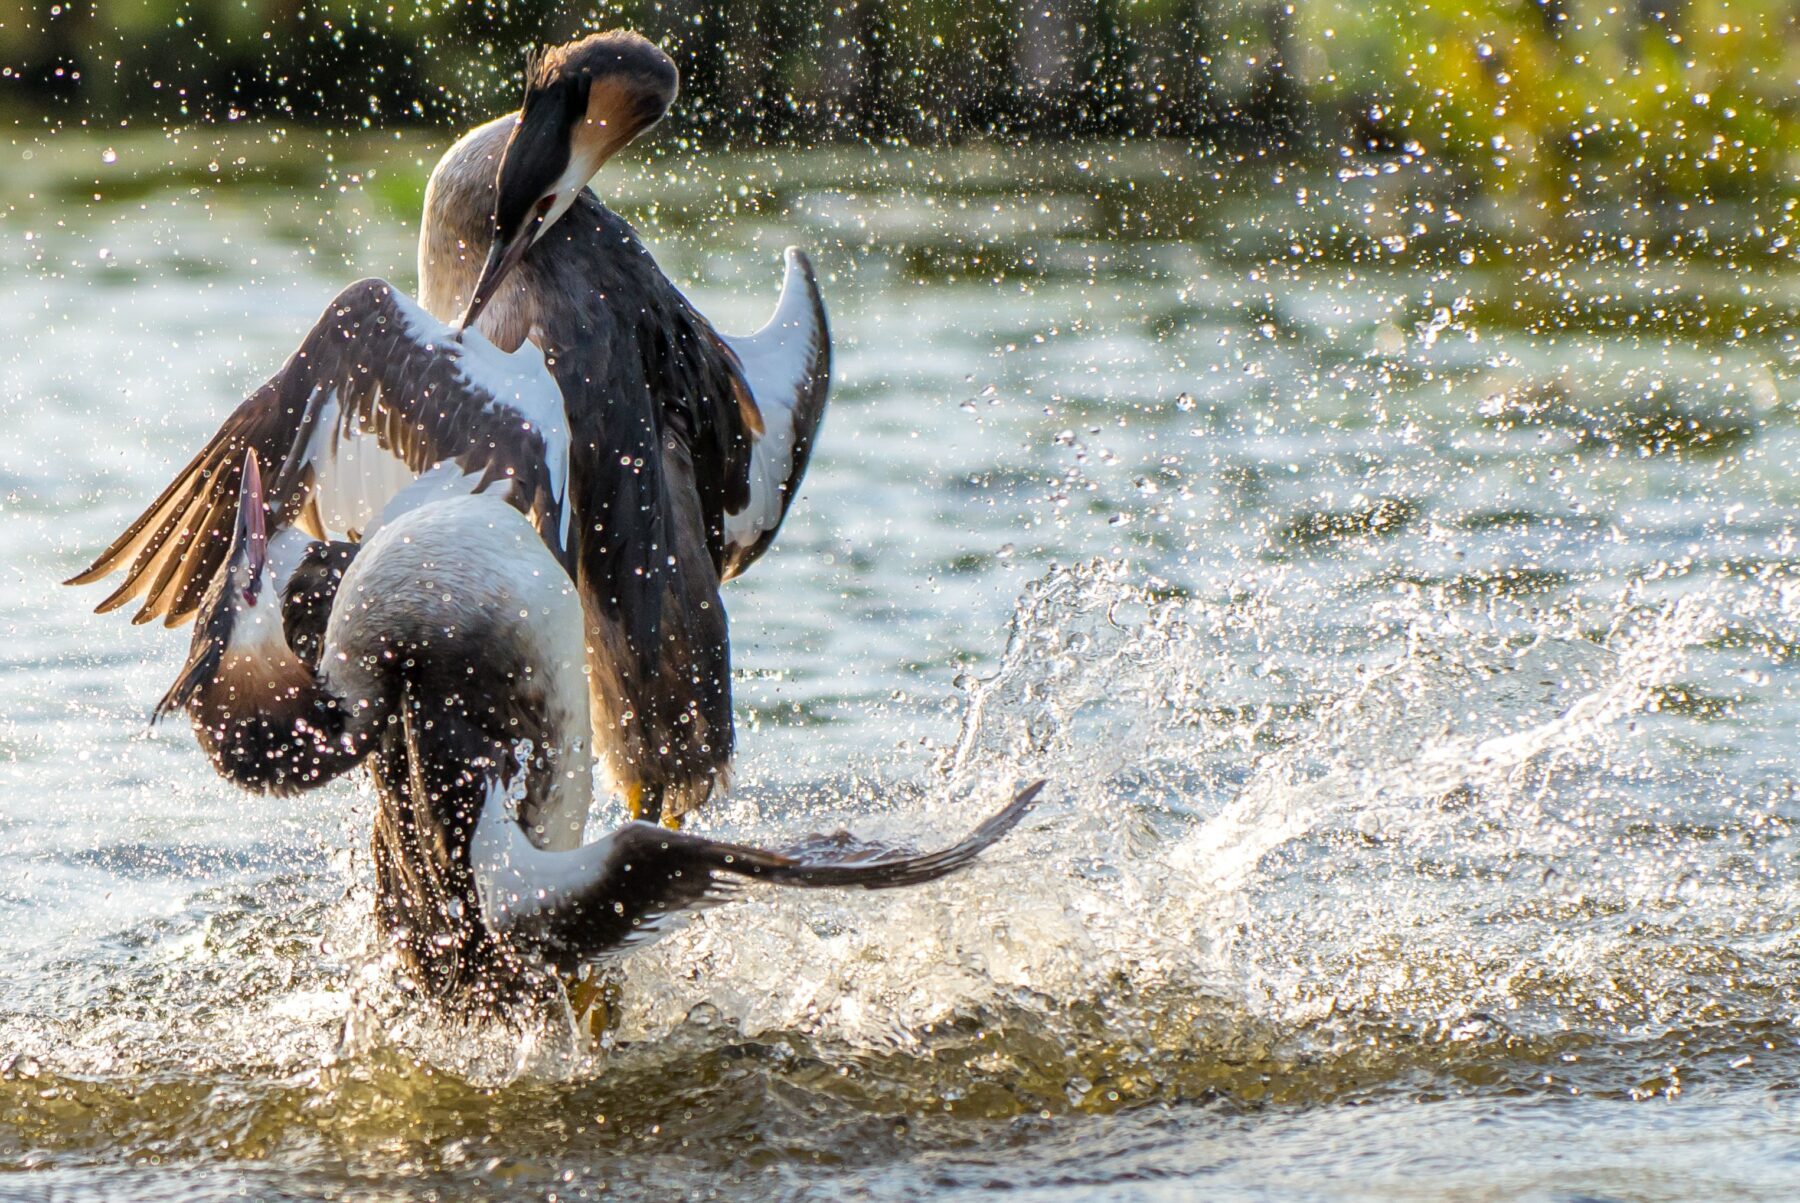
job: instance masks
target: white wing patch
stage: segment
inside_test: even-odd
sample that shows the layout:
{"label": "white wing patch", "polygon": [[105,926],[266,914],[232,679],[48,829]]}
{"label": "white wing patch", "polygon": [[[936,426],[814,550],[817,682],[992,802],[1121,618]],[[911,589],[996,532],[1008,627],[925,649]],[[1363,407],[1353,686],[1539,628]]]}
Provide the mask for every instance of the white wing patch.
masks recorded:
{"label": "white wing patch", "polygon": [[611,835],[586,845],[567,851],[548,851],[534,846],[512,814],[512,804],[503,781],[492,779],[470,846],[470,861],[484,921],[490,930],[501,934],[517,924],[567,908],[584,892],[605,879],[614,841]]}
{"label": "white wing patch", "polygon": [[326,531],[341,537],[364,536],[373,529],[392,498],[414,480],[414,474],[404,462],[381,446],[374,435],[356,428],[342,429],[339,401],[334,390],[324,402],[306,448],[306,460],[313,467],[315,504]]}
{"label": "white wing patch", "polygon": [[787,249],[783,287],[773,318],[754,334],[738,337],[720,335],[739,359],[753,397],[763,417],[765,432],[752,447],[749,502],[743,509],[726,515],[726,534],[729,542],[748,547],[779,525],[785,510],[784,491],[793,476],[795,447],[799,434],[796,424],[799,403],[811,388],[816,341],[821,335],[811,283],[799,250]]}
{"label": "white wing patch", "polygon": [[[443,497],[475,492],[482,474],[465,472],[451,460],[442,462],[417,475],[400,457],[382,447],[376,436],[353,423],[345,428],[336,391],[325,397],[304,453],[314,473],[314,499],[322,526],[333,536],[365,538],[396,516]],[[406,335],[421,347],[435,349],[451,357],[465,383],[488,398],[487,410],[516,417],[524,430],[536,432],[543,443],[552,496],[560,512],[559,543],[568,547],[571,516],[567,500],[570,437],[561,392],[548,370],[542,349],[528,340],[508,354],[471,327],[459,343],[452,328],[429,315],[411,299],[395,291],[392,298],[406,325]]]}
{"label": "white wing patch", "polygon": [[490,410],[503,407],[516,413],[526,430],[535,430],[543,442],[552,495],[561,513],[560,543],[567,547],[571,515],[566,497],[569,473],[570,435],[563,395],[549,371],[542,348],[528,338],[512,353],[500,349],[476,328],[466,328],[459,343],[452,328],[429,314],[412,299],[396,293],[395,299],[411,336],[420,344],[441,347],[453,355],[460,374],[469,385],[491,397]]}

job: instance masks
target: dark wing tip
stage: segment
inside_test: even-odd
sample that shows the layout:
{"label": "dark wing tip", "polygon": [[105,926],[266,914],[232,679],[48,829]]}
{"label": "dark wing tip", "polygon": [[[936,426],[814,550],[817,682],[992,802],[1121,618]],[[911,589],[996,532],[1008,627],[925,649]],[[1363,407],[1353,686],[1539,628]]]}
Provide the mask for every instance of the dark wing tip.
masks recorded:
{"label": "dark wing tip", "polygon": [[869,867],[885,871],[872,880],[858,884],[868,889],[886,889],[925,883],[947,875],[966,866],[1015,828],[1035,805],[1048,781],[1041,779],[1019,791],[1007,805],[980,825],[960,843],[942,851]]}
{"label": "dark wing tip", "polygon": [[781,863],[757,862],[727,870],[781,884],[814,888],[836,888],[891,889],[927,883],[962,869],[1017,826],[1038,800],[1047,782],[1041,779],[1019,791],[1006,806],[983,822],[961,842],[936,852],[860,864],[835,864],[780,857]]}
{"label": "dark wing tip", "polygon": [[101,579],[111,571],[107,556],[103,556],[75,575],[61,581],[62,586],[81,586],[93,583]]}
{"label": "dark wing tip", "polygon": [[150,722],[153,727],[174,711],[185,709],[197,694],[202,684],[216,675],[219,668],[221,650],[217,642],[209,639],[196,639],[196,645],[178,678],[158,701],[152,711]]}
{"label": "dark wing tip", "polygon": [[136,580],[129,580],[94,606],[94,613],[105,614],[121,608],[133,600],[138,591]]}
{"label": "dark wing tip", "polygon": [[175,693],[180,684],[179,682],[158,700],[151,712],[148,725],[152,727],[157,726],[172,713],[181,708],[185,703],[176,698]]}
{"label": "dark wing tip", "polygon": [[536,931],[518,931],[513,934],[570,963],[613,954],[659,936],[680,912],[717,905],[738,895],[731,877],[804,888],[895,888],[926,883],[963,868],[1016,825],[1040,797],[1045,782],[1039,780],[1024,789],[960,843],[939,852],[861,864],[832,863],[713,840],[640,821],[626,824],[612,834],[613,848],[603,871],[583,887],[579,904],[547,917]]}
{"label": "dark wing tip", "polygon": [[811,292],[816,296],[818,292],[816,273],[810,257],[804,248],[798,245],[790,245],[784,248],[784,262],[792,265],[800,271]]}

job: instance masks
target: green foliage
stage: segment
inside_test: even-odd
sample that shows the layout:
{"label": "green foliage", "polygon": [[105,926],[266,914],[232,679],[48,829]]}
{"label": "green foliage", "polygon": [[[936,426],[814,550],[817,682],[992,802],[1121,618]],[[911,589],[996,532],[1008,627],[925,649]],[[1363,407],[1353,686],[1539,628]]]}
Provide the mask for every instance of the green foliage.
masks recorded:
{"label": "green foliage", "polygon": [[1310,42],[1323,49],[1308,84],[1342,103],[1370,103],[1379,125],[1459,163],[1491,191],[1515,190],[1563,203],[1595,191],[1653,200],[1754,195],[1788,188],[1800,159],[1800,45],[1793,6],[1761,0],[1702,0],[1663,8],[1576,0],[1561,5],[1420,0],[1396,16],[1332,0],[1303,9]]}
{"label": "green foliage", "polygon": [[1419,0],[1371,5],[1354,0],[1240,0],[1213,6],[1176,0],[744,0],[623,0],[581,12],[550,0],[451,2],[329,0],[0,0],[0,106],[22,119],[221,121],[245,114],[328,124],[462,123],[510,103],[522,47],[596,26],[634,25],[663,42],[682,66],[686,86],[676,122],[701,139],[777,140],[828,135],[926,141],[968,136],[1163,134],[1291,155],[1413,151],[1440,162],[1481,191],[1565,211],[1607,196],[1648,205],[1791,195],[1800,155],[1800,10],[1782,0]]}

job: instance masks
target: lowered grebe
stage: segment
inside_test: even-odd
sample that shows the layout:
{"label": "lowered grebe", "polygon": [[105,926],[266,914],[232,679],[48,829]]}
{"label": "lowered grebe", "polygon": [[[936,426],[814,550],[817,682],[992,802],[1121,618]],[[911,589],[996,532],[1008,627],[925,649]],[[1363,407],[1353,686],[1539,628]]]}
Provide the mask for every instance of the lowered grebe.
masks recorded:
{"label": "lowered grebe", "polygon": [[963,867],[1018,823],[1041,789],[1032,785],[960,843],[936,853],[840,863],[729,844],[634,821],[590,845],[581,842],[593,798],[583,611],[567,574],[509,484],[460,495],[398,495],[371,536],[353,548],[312,541],[292,525],[271,539],[255,452],[243,466],[234,532],[221,572],[201,605],[190,662],[158,711],[184,707],[221,772],[251,788],[284,792],[314,788],[367,760],[380,797],[373,837],[378,917],[414,981],[439,1000],[477,1010],[504,1007],[540,967],[564,976],[660,933],[679,912],[728,900],[737,879],[803,887],[891,888],[928,882]]}

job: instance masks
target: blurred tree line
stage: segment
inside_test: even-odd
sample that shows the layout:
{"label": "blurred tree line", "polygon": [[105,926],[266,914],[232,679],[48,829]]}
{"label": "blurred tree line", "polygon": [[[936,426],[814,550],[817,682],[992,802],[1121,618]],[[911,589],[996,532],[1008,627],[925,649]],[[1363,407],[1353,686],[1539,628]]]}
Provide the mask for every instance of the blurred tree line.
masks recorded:
{"label": "blurred tree line", "polygon": [[674,122],[704,141],[850,138],[923,142],[969,137],[1162,135],[1299,154],[1382,151],[1436,155],[1496,189],[1626,188],[1655,195],[1789,192],[1800,173],[1800,0],[937,0],[624,0],[586,9],[543,0],[0,0],[0,110],[17,122],[222,122],[246,116],[338,125],[461,124],[502,111],[513,102],[522,48],[589,29],[628,24],[658,40],[681,64],[684,93]]}

